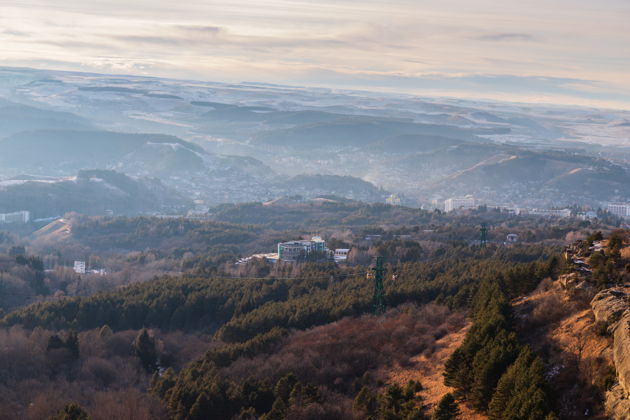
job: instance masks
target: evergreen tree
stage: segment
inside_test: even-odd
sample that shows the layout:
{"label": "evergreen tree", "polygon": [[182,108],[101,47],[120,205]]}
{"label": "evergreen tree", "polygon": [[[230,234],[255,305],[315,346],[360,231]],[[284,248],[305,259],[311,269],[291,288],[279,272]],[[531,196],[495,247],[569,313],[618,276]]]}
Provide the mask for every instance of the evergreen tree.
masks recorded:
{"label": "evergreen tree", "polygon": [[111,328],[106,324],[102,326],[99,331],[99,336],[102,338],[108,338],[112,336],[113,334],[113,332]]}
{"label": "evergreen tree", "polygon": [[278,380],[274,388],[274,394],[277,398],[281,398],[286,404],[289,400],[289,398],[293,389],[298,382],[297,377],[293,373],[289,373],[284,376]]}
{"label": "evergreen tree", "polygon": [[66,405],[63,409],[59,410],[54,416],[50,417],[50,420],[90,420],[91,418],[88,414],[82,407],[75,403],[71,403]]}
{"label": "evergreen tree", "polygon": [[542,360],[534,355],[528,347],[524,347],[518,357],[501,378],[489,406],[489,418],[493,420],[527,420],[542,419],[553,415],[543,375],[544,371]]}
{"label": "evergreen tree", "polygon": [[436,408],[433,413],[432,420],[456,420],[461,414],[457,403],[452,393],[446,393],[440,400]]}
{"label": "evergreen tree", "polygon": [[443,375],[444,377],[444,384],[455,389],[456,395],[463,396],[467,394],[471,383],[472,383],[472,372],[467,355],[462,346],[456,349],[446,362]]}
{"label": "evergreen tree", "polygon": [[362,412],[367,415],[373,415],[377,407],[377,401],[376,397],[369,387],[363,386],[357,395],[354,400],[353,405],[354,410]]}
{"label": "evergreen tree", "polygon": [[140,360],[142,365],[147,372],[152,372],[156,370],[157,366],[157,353],[154,339],[151,337],[146,329],[142,329],[134,340],[132,345],[134,353]]}
{"label": "evergreen tree", "polygon": [[[520,275],[513,277],[518,271],[506,272],[504,277],[492,282],[483,282],[474,298],[472,315],[473,324],[462,344],[452,355],[446,363],[444,377],[446,384],[455,388],[456,395],[468,399],[477,410],[484,412],[488,410],[491,419],[527,420],[542,419],[550,413],[548,394],[544,383],[542,361],[534,357],[530,350],[519,343],[514,330],[511,307],[501,284],[515,284]],[[528,268],[522,274],[529,273]]]}
{"label": "evergreen tree", "polygon": [[269,386],[253,377],[249,377],[242,385],[241,394],[245,405],[248,406],[253,407],[257,413],[261,414],[269,411],[274,403],[274,394],[272,390]]}
{"label": "evergreen tree", "polygon": [[204,420],[208,418],[211,414],[209,407],[210,403],[208,395],[203,391],[197,398],[194,403],[190,410],[188,418],[190,420]]}
{"label": "evergreen tree", "polygon": [[73,358],[78,360],[79,358],[79,344],[78,335],[75,331],[71,331],[66,338],[65,343],[66,348],[69,350]]}
{"label": "evergreen tree", "polygon": [[287,408],[287,407],[282,398],[277,397],[274,402],[270,411],[261,417],[261,420],[284,420]]}
{"label": "evergreen tree", "polygon": [[491,399],[495,388],[502,375],[518,354],[520,346],[514,333],[510,333],[505,330],[501,330],[498,335],[488,340],[484,346],[476,353],[473,362],[473,381],[470,394],[470,399],[474,407],[482,411],[486,410]]}
{"label": "evergreen tree", "polygon": [[47,345],[46,351],[49,352],[53,350],[55,350],[65,348],[65,344],[63,340],[57,334],[53,334],[49,339]]}
{"label": "evergreen tree", "polygon": [[[384,395],[380,396],[377,400],[378,406],[378,418],[385,420],[421,420],[424,418],[422,406],[418,404],[419,400],[415,394],[420,388],[420,383],[411,380],[404,388],[397,384],[394,384],[388,387]],[[367,396],[362,396],[362,400],[370,403],[369,393]]]}

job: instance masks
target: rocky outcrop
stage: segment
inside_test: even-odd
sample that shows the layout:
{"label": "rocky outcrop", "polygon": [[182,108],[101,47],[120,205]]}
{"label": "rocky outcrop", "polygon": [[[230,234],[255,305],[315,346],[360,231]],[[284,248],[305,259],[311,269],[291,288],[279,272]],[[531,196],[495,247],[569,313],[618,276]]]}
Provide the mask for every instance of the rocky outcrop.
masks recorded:
{"label": "rocky outcrop", "polygon": [[575,273],[566,274],[562,275],[557,279],[562,288],[567,291],[570,295],[582,297],[588,299],[592,296],[594,290],[592,286],[589,282],[585,280],[585,276],[574,272]]}
{"label": "rocky outcrop", "polygon": [[608,322],[615,323],[620,319],[622,315],[628,308],[628,294],[624,288],[613,288],[609,289],[606,289],[596,294],[590,303],[597,322]]}
{"label": "rocky outcrop", "polygon": [[626,396],[630,398],[630,311],[626,311],[617,325],[614,331],[614,340],[613,349],[614,361],[617,372],[618,381],[625,391]]}
{"label": "rocky outcrop", "polygon": [[629,301],[630,293],[630,288],[621,287],[600,291],[593,299],[591,304],[596,320],[609,323],[609,330],[613,335],[613,358],[617,375],[618,384],[613,387],[606,395],[606,406],[608,414],[614,420],[630,420],[630,305]]}
{"label": "rocky outcrop", "polygon": [[626,397],[625,392],[619,383],[606,393],[606,400],[605,405],[606,411],[609,417],[616,420],[626,420],[630,419],[630,399]]}
{"label": "rocky outcrop", "polygon": [[577,274],[578,273],[568,273],[570,274],[566,274],[559,276],[558,280],[559,284],[565,289],[568,289],[575,286],[580,280]]}

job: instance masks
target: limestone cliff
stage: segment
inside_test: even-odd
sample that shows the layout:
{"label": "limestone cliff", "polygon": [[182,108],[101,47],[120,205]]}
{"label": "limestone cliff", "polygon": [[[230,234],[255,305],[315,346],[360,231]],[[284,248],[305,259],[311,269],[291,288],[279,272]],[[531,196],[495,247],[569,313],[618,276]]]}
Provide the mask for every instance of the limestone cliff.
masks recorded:
{"label": "limestone cliff", "polygon": [[614,347],[613,351],[615,364],[617,371],[618,381],[625,391],[627,397],[630,397],[630,311],[627,310],[618,323],[614,331]]}
{"label": "limestone cliff", "polygon": [[613,357],[617,374],[618,385],[614,386],[607,394],[606,407],[609,414],[613,419],[624,420],[630,419],[630,306],[629,302],[630,292],[630,287],[620,287],[601,291],[592,299],[591,306],[597,321],[602,321],[609,324],[609,330],[613,335]]}

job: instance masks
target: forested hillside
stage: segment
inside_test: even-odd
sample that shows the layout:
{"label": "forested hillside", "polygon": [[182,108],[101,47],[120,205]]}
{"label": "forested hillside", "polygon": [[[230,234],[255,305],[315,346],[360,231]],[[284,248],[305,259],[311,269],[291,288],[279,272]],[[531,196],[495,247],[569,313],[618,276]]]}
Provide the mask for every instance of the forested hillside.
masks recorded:
{"label": "forested hillside", "polygon": [[[3,234],[0,250],[0,302],[5,310],[0,319],[0,331],[8,345],[0,350],[0,360],[15,366],[0,377],[0,408],[30,418],[46,418],[59,410],[85,410],[93,419],[128,418],[133,406],[139,419],[204,419],[210,412],[227,419],[396,419],[451,418],[459,410],[464,418],[521,419],[497,413],[536,412],[539,419],[567,413],[563,398],[572,394],[559,379],[546,376],[554,367],[548,357],[556,351],[533,344],[528,334],[543,325],[553,328],[557,311],[548,312],[544,298],[534,309],[511,308],[516,299],[526,299],[541,281],[545,288],[569,269],[560,244],[571,238],[587,238],[594,226],[605,230],[607,219],[595,221],[558,220],[516,216],[484,208],[456,214],[338,200],[314,202],[282,202],[219,206],[208,216],[214,220],[148,217],[89,217],[73,214],[54,222],[29,237]],[[310,237],[313,231],[321,234],[330,248],[350,248],[346,263],[329,261],[293,263],[241,258],[249,253],[274,251],[278,241]],[[383,260],[385,315],[374,316],[374,282],[369,276],[375,256]],[[601,411],[600,388],[579,379],[579,395],[595,390],[587,405]],[[608,255],[592,258],[600,284],[608,283]],[[76,274],[71,268],[75,259],[84,259],[96,273]],[[487,246],[479,246],[479,225],[491,222]],[[518,233],[520,240],[516,245],[503,242],[507,233]],[[431,378],[424,378],[422,366],[434,365]],[[598,364],[597,375],[606,370],[606,364]],[[561,375],[571,375],[569,363]],[[549,389],[561,386],[560,396]]]}
{"label": "forested hillside", "polygon": [[[541,279],[554,274],[558,267],[557,250],[539,245],[482,249],[458,245],[435,252],[425,264],[411,262],[387,267],[384,299],[391,310],[385,317],[383,326],[371,315],[373,285],[366,277],[366,267],[343,268],[331,263],[306,263],[299,277],[233,278],[168,277],[86,297],[68,298],[32,305],[6,315],[0,322],[5,327],[79,332],[78,351],[81,356],[87,335],[106,330],[118,335],[130,330],[142,337],[142,328],[151,328],[151,333],[142,339],[149,350],[131,355],[130,363],[139,363],[139,379],[159,369],[163,374],[153,376],[150,392],[163,402],[164,414],[176,418],[205,418],[203,413],[220,413],[219,418],[238,416],[277,418],[360,418],[365,412],[384,418],[422,418],[424,411],[416,396],[422,378],[401,388],[394,384],[384,385],[376,372],[376,368],[395,363],[403,363],[416,353],[428,348],[440,333],[428,333],[433,330],[449,331],[461,324],[461,313],[467,311],[471,301],[479,301],[479,284],[483,280],[508,296],[516,296],[532,289]],[[169,356],[187,351],[185,342],[168,351],[154,342],[170,339],[177,331],[214,335],[206,355],[178,372],[182,356]],[[68,369],[86,362],[79,356],[65,362]],[[264,368],[269,363],[281,363],[282,367],[271,373]],[[97,404],[89,399],[83,399],[88,411]],[[76,380],[71,375],[64,379],[70,387]],[[441,305],[438,309],[423,309],[429,303]],[[310,364],[285,361],[295,357]],[[316,354],[297,356],[308,349]],[[394,332],[401,329],[408,331],[404,336]],[[60,348],[70,348],[65,340]],[[330,360],[331,366],[317,361]],[[389,343],[385,349],[377,343]]]}

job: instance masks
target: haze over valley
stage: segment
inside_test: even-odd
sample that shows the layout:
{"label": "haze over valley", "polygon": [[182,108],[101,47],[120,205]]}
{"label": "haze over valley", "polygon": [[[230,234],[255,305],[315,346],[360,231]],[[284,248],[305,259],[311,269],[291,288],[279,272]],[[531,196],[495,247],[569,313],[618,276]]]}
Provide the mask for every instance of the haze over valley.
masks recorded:
{"label": "haze over valley", "polygon": [[[607,202],[624,201],[629,195],[628,170],[630,113],[622,111],[525,104],[438,99],[342,90],[305,88],[254,83],[228,84],[126,76],[115,76],[9,68],[0,71],[0,90],[5,98],[0,109],[3,194],[11,194],[37,181],[37,177],[69,177],[84,169],[111,170],[140,180],[150,178],[177,192],[182,208],[196,201],[198,209],[231,202],[269,201],[284,196],[298,195],[308,199],[322,194],[379,203],[392,193],[402,195],[408,205],[420,206],[451,197],[471,195],[484,204],[502,206],[557,207],[571,205],[605,206]],[[140,211],[161,212],[160,206],[146,206]]]}
{"label": "haze over valley", "polygon": [[523,3],[492,0],[321,0],[225,0],[174,2],[162,0],[1,0],[0,5],[0,420],[630,420],[630,77],[630,3],[626,0],[531,0]]}

